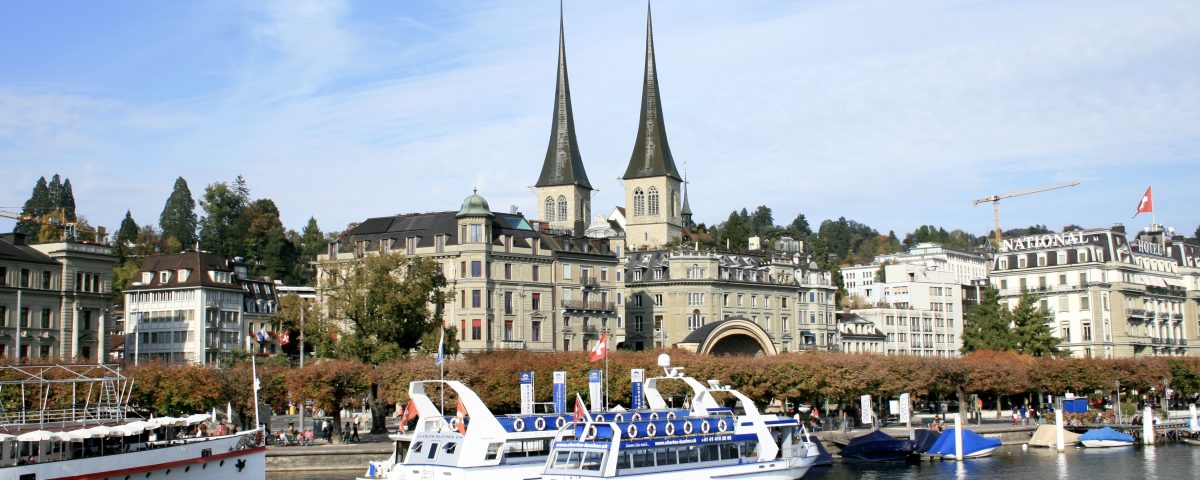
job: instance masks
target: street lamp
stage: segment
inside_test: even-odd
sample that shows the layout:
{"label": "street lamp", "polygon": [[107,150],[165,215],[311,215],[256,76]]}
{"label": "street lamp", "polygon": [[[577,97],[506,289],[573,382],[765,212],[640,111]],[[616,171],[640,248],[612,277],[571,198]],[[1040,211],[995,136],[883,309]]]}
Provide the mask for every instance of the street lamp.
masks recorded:
{"label": "street lamp", "polygon": [[1115,381],[1117,410],[1116,415],[1118,424],[1121,423],[1122,411],[1122,407],[1120,399],[1120,391],[1121,383],[1119,379]]}

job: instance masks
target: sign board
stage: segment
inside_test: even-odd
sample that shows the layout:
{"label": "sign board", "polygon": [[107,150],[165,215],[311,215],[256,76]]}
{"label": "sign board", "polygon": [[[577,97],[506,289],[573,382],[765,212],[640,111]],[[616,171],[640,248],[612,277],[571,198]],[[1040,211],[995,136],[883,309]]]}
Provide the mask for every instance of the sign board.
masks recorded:
{"label": "sign board", "polygon": [[531,371],[524,371],[519,373],[520,395],[520,406],[521,414],[526,415],[534,414],[534,380],[535,372]]}
{"label": "sign board", "polygon": [[900,395],[899,405],[900,410],[899,411],[899,422],[909,422],[911,417],[911,409],[910,405],[911,403],[910,396],[907,392]]}
{"label": "sign board", "polygon": [[865,424],[872,424],[872,400],[870,395],[864,395],[860,397],[861,415],[861,422]]}
{"label": "sign board", "polygon": [[558,414],[562,414],[566,412],[566,397],[567,393],[566,386],[566,377],[567,373],[562,371],[557,371],[553,373],[553,383],[552,396],[554,413]]}
{"label": "sign board", "polygon": [[1000,247],[1000,252],[1012,252],[1071,246],[1084,245],[1086,237],[1082,231],[1074,231],[1055,234],[1050,234],[1036,235],[1003,240]]}
{"label": "sign board", "polygon": [[589,370],[589,394],[591,407],[589,408],[593,412],[599,412],[603,411],[602,383],[603,379],[603,370]]}
{"label": "sign board", "polygon": [[897,400],[889,400],[889,415],[899,415],[900,409],[900,402]]}
{"label": "sign board", "polygon": [[644,369],[631,369],[631,410],[638,410],[643,408],[644,399],[643,394]]}

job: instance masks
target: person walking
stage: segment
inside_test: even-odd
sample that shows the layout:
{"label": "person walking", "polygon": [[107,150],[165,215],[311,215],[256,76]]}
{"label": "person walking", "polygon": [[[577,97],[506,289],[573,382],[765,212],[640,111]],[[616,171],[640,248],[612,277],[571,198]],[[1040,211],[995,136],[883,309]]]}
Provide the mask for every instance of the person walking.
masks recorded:
{"label": "person walking", "polygon": [[325,418],[322,422],[322,434],[324,439],[326,443],[331,443],[332,433],[332,426],[329,419]]}

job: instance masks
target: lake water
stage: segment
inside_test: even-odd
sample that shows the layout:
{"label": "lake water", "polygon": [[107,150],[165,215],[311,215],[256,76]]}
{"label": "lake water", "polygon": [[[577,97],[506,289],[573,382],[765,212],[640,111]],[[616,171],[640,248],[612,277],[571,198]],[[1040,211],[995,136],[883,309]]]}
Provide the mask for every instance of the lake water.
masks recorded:
{"label": "lake water", "polygon": [[[1029,448],[1024,450],[1019,446],[1003,446],[990,457],[962,462],[938,462],[915,465],[849,463],[836,462],[832,467],[813,468],[804,478],[834,480],[857,479],[881,480],[894,479],[1039,479],[1153,479],[1176,480],[1196,477],[1200,467],[1200,446],[1174,444],[1151,447],[1129,447],[1102,449],[1068,448],[1061,454],[1052,449]],[[363,472],[338,472],[334,473],[272,473],[267,475],[267,480],[350,480]]]}

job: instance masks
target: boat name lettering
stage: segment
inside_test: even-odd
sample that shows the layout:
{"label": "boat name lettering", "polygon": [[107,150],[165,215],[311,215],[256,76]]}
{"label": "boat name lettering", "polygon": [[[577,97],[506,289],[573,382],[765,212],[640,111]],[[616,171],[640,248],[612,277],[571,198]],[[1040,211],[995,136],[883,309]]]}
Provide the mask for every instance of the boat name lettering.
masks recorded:
{"label": "boat name lettering", "polygon": [[1007,239],[1002,241],[1000,250],[1003,252],[1008,252],[1067,246],[1081,245],[1085,243],[1085,236],[1082,231],[1075,231],[1056,234],[1035,235],[1013,239]]}

